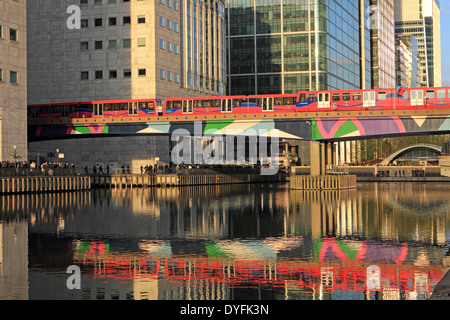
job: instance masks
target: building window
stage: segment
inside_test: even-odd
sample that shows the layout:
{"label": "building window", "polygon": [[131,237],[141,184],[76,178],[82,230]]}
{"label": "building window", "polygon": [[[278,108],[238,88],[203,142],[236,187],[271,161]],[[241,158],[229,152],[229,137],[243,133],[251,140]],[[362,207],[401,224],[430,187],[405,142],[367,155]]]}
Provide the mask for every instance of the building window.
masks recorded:
{"label": "building window", "polygon": [[109,47],[110,49],[114,49],[117,48],[117,40],[109,40]]}
{"label": "building window", "polygon": [[123,47],[126,48],[130,48],[131,46],[131,39],[123,39]]}
{"label": "building window", "polygon": [[16,41],[17,43],[18,39],[18,31],[16,29],[10,28],[10,40],[12,41]]}
{"label": "building window", "polygon": [[81,80],[88,80],[89,78],[89,72],[87,71],[82,71],[81,74]]}
{"label": "building window", "polygon": [[131,69],[124,69],[123,73],[123,77],[126,78],[131,78]]}
{"label": "building window", "polygon": [[112,79],[116,79],[117,77],[117,70],[110,70],[109,73],[109,78]]}
{"label": "building window", "polygon": [[81,42],[80,45],[80,50],[83,51],[87,51],[89,48],[89,44],[86,40],[86,42]]}
{"label": "building window", "polygon": [[88,28],[88,19],[81,19],[81,28]]}
{"label": "building window", "polygon": [[4,81],[3,80],[3,71],[4,70],[0,69],[0,82]]}
{"label": "building window", "polygon": [[177,54],[178,54],[178,46],[179,45],[175,44],[173,46],[173,52]]}
{"label": "building window", "polygon": [[164,26],[164,18],[160,16],[159,18],[159,22],[160,26]]}
{"label": "building window", "polygon": [[178,32],[178,23],[174,22],[173,25],[173,30],[176,32]]}
{"label": "building window", "polygon": [[131,24],[131,17],[129,16],[124,16],[123,19],[123,25],[127,24]]}
{"label": "building window", "polygon": [[172,73],[169,71],[167,71],[167,80],[171,81],[172,79]]}
{"label": "building window", "polygon": [[88,0],[80,0],[80,5],[88,5]]}
{"label": "building window", "polygon": [[160,39],[160,48],[163,49],[164,49],[164,40]]}
{"label": "building window", "polygon": [[146,69],[139,69],[138,71],[138,75],[141,76],[146,76]]}
{"label": "building window", "polygon": [[102,41],[101,40],[99,41],[95,41],[95,49],[102,49]]}
{"label": "building window", "polygon": [[165,78],[165,71],[162,69],[160,69],[160,78],[163,79]]}
{"label": "building window", "polygon": [[143,24],[147,21],[146,20],[145,16],[138,16],[138,20],[137,18],[138,24]]}
{"label": "building window", "polygon": [[178,2],[177,1],[173,1],[173,9],[178,10]]}
{"label": "building window", "polygon": [[101,27],[102,25],[102,18],[96,18],[94,21],[94,25],[97,27]]}
{"label": "building window", "polygon": [[95,79],[102,79],[103,77],[103,71],[95,71]]}
{"label": "building window", "polygon": [[117,25],[117,21],[116,17],[109,17],[108,22],[109,20],[109,26]]}
{"label": "building window", "polygon": [[146,39],[144,38],[138,38],[138,47],[145,47],[146,45]]}

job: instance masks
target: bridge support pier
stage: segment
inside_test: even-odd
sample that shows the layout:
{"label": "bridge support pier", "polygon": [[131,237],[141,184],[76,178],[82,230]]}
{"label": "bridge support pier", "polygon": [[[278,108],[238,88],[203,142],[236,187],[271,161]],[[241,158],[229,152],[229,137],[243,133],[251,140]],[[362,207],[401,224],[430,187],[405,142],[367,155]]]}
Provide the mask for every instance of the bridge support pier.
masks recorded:
{"label": "bridge support pier", "polygon": [[329,166],[335,165],[335,155],[336,151],[333,142],[328,142],[310,141],[310,155],[311,171],[311,175],[326,175],[326,167]]}

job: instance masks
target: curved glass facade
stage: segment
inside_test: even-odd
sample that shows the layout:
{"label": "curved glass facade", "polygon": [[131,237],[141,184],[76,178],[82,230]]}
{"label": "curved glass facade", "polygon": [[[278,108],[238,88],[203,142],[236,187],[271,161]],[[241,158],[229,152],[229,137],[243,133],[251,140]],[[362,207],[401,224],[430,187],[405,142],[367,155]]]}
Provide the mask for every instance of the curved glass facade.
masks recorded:
{"label": "curved glass facade", "polygon": [[[369,45],[360,46],[360,12],[364,10],[363,17],[366,18],[366,9],[369,5],[369,1],[305,0],[227,0],[226,16],[228,21],[227,34],[229,72],[228,77],[228,94],[250,94],[289,93],[305,90],[356,89],[366,86],[360,72],[369,73],[368,82],[370,88],[370,32],[363,25],[364,33],[363,39],[367,40]],[[361,61],[361,50],[368,50],[366,56],[368,61]],[[368,63],[369,69],[364,68]],[[360,9],[361,3],[365,7]]]}

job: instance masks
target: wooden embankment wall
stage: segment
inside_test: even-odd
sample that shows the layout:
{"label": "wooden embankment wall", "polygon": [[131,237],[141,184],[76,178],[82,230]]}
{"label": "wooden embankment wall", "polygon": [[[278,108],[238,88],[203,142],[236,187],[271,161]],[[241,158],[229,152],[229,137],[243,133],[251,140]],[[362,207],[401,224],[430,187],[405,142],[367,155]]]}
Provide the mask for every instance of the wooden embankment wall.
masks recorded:
{"label": "wooden embankment wall", "polygon": [[86,190],[91,188],[91,178],[88,176],[32,176],[30,177],[22,176],[16,177],[4,177],[0,178],[0,194],[30,193],[47,192],[69,191],[82,190]]}
{"label": "wooden embankment wall", "polygon": [[339,190],[356,188],[357,184],[356,175],[319,175],[315,176],[303,175],[298,175],[296,176],[290,176],[290,188],[300,190]]}
{"label": "wooden embankment wall", "polygon": [[184,175],[168,174],[148,175],[126,174],[120,175],[100,175],[92,176],[92,187],[107,187],[118,188],[141,187],[159,187],[182,186],[207,185],[232,184],[243,183],[259,183],[282,182],[286,182],[286,176],[283,174],[270,175],[248,174],[218,174],[196,175]]}

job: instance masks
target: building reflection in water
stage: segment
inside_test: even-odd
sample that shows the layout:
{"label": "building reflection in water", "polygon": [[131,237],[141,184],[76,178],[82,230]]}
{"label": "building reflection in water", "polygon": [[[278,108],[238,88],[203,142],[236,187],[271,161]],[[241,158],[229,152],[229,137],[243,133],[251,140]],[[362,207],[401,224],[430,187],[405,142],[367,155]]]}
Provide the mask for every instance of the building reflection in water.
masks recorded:
{"label": "building reflection in water", "polygon": [[[391,184],[360,184],[357,190],[339,192],[309,192],[289,190],[286,185],[233,185],[178,188],[95,190],[87,192],[8,196],[0,198],[2,211],[0,229],[0,294],[2,299],[214,299],[334,299],[426,299],[444,274],[443,261],[447,255],[446,234],[449,224],[450,201],[446,199],[450,186],[433,184],[411,185]],[[66,268],[73,264],[80,265],[82,290],[68,290]]]}

